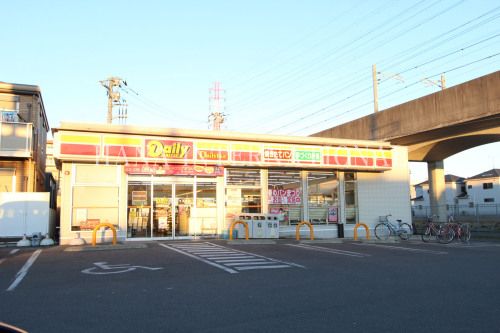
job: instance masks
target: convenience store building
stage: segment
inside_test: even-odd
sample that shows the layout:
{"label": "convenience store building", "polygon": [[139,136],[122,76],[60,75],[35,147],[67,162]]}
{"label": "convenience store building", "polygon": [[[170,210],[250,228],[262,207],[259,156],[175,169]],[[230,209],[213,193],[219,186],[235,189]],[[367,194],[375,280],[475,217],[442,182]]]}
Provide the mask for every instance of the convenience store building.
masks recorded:
{"label": "convenience store building", "polygon": [[[187,239],[202,237],[226,237],[230,223],[242,213],[276,213],[280,220],[280,238],[294,237],[296,223],[307,221],[313,225],[316,238],[337,238],[338,224],[343,224],[345,236],[352,237],[355,223],[365,223],[372,231],[380,216],[390,214],[410,223],[411,215],[407,148],[383,142],[270,135],[114,125],[71,123],[61,123],[60,127],[54,129],[54,157],[61,172],[60,187],[61,199],[60,244],[69,244],[76,236],[90,241],[94,227],[100,223],[110,223],[116,227],[118,240]],[[111,239],[112,234],[109,230],[100,232],[102,238]]]}

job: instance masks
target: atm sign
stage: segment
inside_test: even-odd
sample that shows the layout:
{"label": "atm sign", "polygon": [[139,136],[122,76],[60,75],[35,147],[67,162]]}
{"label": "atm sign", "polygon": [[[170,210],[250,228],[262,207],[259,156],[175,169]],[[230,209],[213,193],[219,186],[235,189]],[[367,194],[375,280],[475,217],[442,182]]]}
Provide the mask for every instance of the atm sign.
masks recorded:
{"label": "atm sign", "polygon": [[299,161],[307,161],[320,162],[321,160],[321,155],[319,151],[302,151],[298,150],[300,151],[295,151],[295,159]]}

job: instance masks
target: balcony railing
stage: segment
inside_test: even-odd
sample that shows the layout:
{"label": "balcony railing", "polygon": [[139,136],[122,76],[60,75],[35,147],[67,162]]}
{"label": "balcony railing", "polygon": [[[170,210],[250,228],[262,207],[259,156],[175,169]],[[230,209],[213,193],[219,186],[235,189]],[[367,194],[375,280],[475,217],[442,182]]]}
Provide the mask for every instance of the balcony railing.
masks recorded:
{"label": "balcony railing", "polygon": [[32,156],[32,149],[33,127],[33,123],[11,122],[0,121],[0,156],[5,157],[23,157],[28,158]]}

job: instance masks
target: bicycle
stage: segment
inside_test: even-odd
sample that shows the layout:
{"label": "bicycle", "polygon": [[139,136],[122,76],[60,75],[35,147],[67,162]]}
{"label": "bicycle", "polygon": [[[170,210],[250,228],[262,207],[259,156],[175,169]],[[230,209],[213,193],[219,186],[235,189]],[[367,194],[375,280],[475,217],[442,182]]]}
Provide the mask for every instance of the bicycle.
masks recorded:
{"label": "bicycle", "polygon": [[380,224],[379,222],[375,227],[375,236],[380,240],[387,240],[391,236],[399,236],[403,240],[408,240],[413,232],[411,226],[407,223],[403,223],[401,219],[396,220],[397,226],[389,221],[389,217],[393,215],[389,214],[384,216],[379,217]]}
{"label": "bicycle", "polygon": [[454,238],[456,238],[462,241],[463,242],[467,242],[470,240],[471,236],[471,232],[470,228],[468,224],[457,223],[456,224],[452,215],[448,215],[448,225],[454,232]]}
{"label": "bicycle", "polygon": [[455,236],[455,232],[453,230],[450,226],[445,224],[441,225],[432,221],[434,216],[429,216],[426,225],[425,230],[421,237],[423,242],[429,242],[432,238],[436,239],[440,243],[447,244],[451,242]]}

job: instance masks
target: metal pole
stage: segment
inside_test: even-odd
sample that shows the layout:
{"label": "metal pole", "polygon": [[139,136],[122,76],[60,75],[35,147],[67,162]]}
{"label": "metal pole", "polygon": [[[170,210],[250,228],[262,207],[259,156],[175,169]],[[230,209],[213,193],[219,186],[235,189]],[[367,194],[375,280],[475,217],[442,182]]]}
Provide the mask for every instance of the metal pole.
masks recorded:
{"label": "metal pole", "polygon": [[372,72],[373,86],[374,104],[374,112],[378,112],[378,84],[377,75],[376,66],[374,63],[372,66]]}

